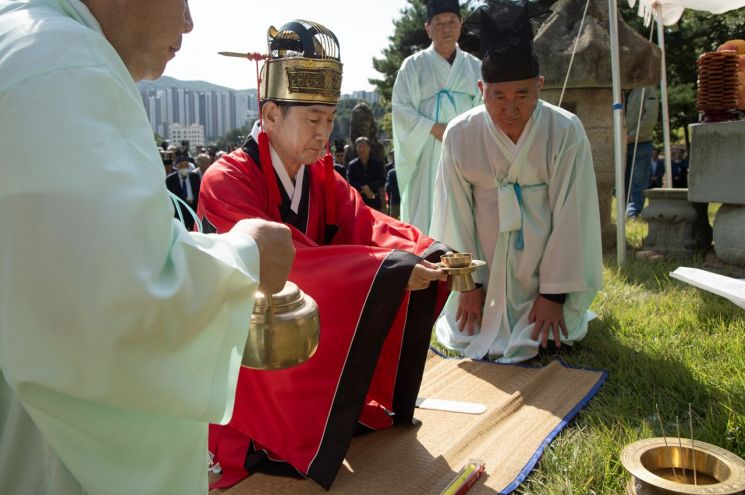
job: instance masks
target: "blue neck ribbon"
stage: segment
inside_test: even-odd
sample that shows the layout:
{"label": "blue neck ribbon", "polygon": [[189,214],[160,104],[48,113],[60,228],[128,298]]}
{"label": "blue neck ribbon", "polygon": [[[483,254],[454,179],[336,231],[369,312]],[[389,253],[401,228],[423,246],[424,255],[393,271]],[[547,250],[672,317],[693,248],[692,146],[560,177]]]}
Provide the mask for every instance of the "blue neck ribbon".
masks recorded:
{"label": "blue neck ribbon", "polygon": [[524,248],[524,236],[523,207],[522,188],[519,183],[514,183],[513,186],[519,206],[520,210],[520,228],[517,232],[516,237],[515,248],[521,252]]}
{"label": "blue neck ribbon", "polygon": [[437,99],[436,101],[435,122],[440,124],[439,117],[440,119],[441,98],[446,95],[454,109],[455,107],[455,95],[468,95],[464,92],[455,91],[451,91],[447,89],[443,89],[438,92],[435,95]]}

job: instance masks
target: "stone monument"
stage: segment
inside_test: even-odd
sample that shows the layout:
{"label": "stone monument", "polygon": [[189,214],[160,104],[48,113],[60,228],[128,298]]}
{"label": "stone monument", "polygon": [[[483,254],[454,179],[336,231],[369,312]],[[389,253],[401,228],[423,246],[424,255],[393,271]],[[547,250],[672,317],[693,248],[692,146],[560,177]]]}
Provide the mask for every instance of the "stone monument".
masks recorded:
{"label": "stone monument", "polygon": [[[614,168],[612,94],[609,23],[607,0],[591,0],[579,40],[567,86],[561,106],[577,115],[583,123],[591,145],[599,196],[604,249],[612,249],[616,244],[616,227],[611,222],[611,215],[615,174]],[[551,6],[552,13],[541,25],[535,36],[535,47],[546,83],[540,97],[549,103],[558,104],[585,6],[586,0],[559,0]],[[622,87],[626,89],[658,84],[660,79],[661,57],[659,48],[637,33],[619,17],[619,38]]]}
{"label": "stone monument", "polygon": [[355,140],[361,136],[367,137],[370,141],[371,147],[371,156],[385,165],[385,153],[383,145],[379,142],[377,134],[378,130],[377,124],[371,108],[366,102],[362,101],[353,107],[351,118],[350,129],[351,145],[345,149],[344,161],[345,165],[358,156],[354,144]]}

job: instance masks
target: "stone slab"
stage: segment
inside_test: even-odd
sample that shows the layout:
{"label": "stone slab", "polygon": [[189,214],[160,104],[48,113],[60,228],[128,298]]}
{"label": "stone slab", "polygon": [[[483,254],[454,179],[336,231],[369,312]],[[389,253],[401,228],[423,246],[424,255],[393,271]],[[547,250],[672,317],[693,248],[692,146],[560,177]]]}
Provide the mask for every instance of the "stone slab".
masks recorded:
{"label": "stone slab", "polygon": [[690,124],[691,145],[689,161],[688,188],[688,199],[693,202],[707,202],[745,205],[745,121]]}

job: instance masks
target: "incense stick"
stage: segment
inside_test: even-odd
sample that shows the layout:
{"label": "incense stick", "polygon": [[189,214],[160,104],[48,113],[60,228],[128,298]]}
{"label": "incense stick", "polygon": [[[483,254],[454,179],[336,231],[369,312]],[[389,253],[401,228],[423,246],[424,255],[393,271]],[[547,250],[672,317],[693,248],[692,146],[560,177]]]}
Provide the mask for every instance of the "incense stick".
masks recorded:
{"label": "incense stick", "polygon": [[[682,441],[680,431],[679,417],[677,415],[676,418],[676,423],[677,435],[679,443],[679,447],[681,451],[681,455],[683,451]],[[684,482],[688,483],[687,482],[687,479],[685,467],[685,463],[681,462],[682,466]]]}
{"label": "incense stick", "polygon": [[689,419],[691,438],[691,449],[693,453],[693,467],[694,481],[694,485],[697,486],[697,474],[694,443],[693,427],[692,416],[692,407],[690,402],[689,405]]}
{"label": "incense stick", "polygon": [[[656,404],[655,402],[655,406],[663,437],[664,442],[666,448],[669,448],[666,435],[664,429],[663,423],[661,417],[661,416],[657,402]],[[678,477],[674,466],[671,466],[673,474],[673,476],[677,479]]]}

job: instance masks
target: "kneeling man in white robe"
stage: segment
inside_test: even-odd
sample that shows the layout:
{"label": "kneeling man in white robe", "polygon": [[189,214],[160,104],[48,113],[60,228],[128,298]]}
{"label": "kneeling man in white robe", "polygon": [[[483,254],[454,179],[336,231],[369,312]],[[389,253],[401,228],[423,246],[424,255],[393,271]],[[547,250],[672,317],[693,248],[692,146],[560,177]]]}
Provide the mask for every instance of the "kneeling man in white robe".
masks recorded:
{"label": "kneeling man in white robe", "polygon": [[482,286],[466,293],[453,292],[435,326],[439,343],[472,359],[488,358],[503,363],[523,362],[537,355],[539,345],[546,347],[550,339],[556,347],[583,339],[587,332],[587,310],[597,291],[602,288],[602,254],[598,202],[590,145],[580,120],[571,113],[538,99],[543,82],[532,43],[532,29],[525,13],[505,26],[487,22],[481,32],[483,59],[479,84],[485,103],[454,119],[446,129],[438,174],[430,235],[458,250],[487,261],[487,267],[474,273],[475,281]]}

